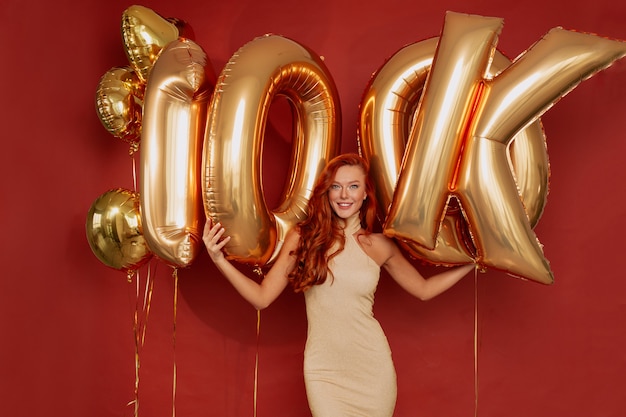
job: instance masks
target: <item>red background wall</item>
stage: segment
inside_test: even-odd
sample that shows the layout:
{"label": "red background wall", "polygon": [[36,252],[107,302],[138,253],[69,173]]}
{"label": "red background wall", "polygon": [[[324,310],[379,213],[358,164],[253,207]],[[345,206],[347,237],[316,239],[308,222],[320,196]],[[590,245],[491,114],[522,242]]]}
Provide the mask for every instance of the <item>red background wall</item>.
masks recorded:
{"label": "red background wall", "polygon": [[[110,136],[99,122],[93,105],[98,79],[112,66],[126,65],[119,28],[122,11],[134,3],[119,1],[52,2],[4,0],[0,8],[3,58],[0,73],[2,85],[1,222],[2,238],[0,292],[0,414],[6,416],[131,416],[135,366],[132,328],[136,289],[121,272],[107,268],[94,257],[85,238],[85,217],[93,201],[104,191],[118,187],[133,188],[132,162],[126,144]],[[549,202],[536,230],[557,279],[553,287],[526,282],[492,271],[467,279],[437,299],[424,303],[410,298],[385,276],[380,283],[375,309],[392,345],[400,383],[396,416],[466,416],[475,413],[475,374],[478,378],[478,415],[518,417],[590,416],[617,417],[626,414],[626,310],[623,260],[625,168],[626,62],[620,61],[578,87],[543,116],[552,172]],[[218,73],[236,49],[255,37],[271,31],[294,39],[323,55],[339,90],[343,116],[343,151],[356,151],[355,133],[359,100],[372,73],[401,46],[440,34],[446,10],[505,18],[498,49],[515,58],[555,25],[626,40],[626,3],[611,0],[528,0],[523,2],[442,0],[433,2],[324,0],[310,2],[241,0],[216,2],[148,1],[141,3],[164,16],[187,20]],[[175,333],[173,323],[173,280],[169,268],[153,262],[154,290],[140,370],[140,416],[177,416],[253,416],[255,356],[257,352],[256,311],[240,299],[202,255],[188,270],[181,270]],[[257,416],[308,416],[301,371],[302,353],[306,327],[302,297],[288,291],[260,317]],[[283,133],[290,122],[275,116],[270,127],[279,133],[270,145],[274,168],[263,180],[270,200],[281,190],[289,144]],[[474,370],[474,311],[478,312],[478,369]],[[175,400],[172,393],[174,362],[177,367]]]}

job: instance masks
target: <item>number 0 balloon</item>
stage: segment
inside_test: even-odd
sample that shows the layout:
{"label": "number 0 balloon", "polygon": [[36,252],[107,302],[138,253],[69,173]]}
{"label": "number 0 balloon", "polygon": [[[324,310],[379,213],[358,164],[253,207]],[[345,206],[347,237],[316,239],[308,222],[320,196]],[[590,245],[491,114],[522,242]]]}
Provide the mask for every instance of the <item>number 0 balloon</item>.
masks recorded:
{"label": "number 0 balloon", "polygon": [[[232,238],[225,250],[229,258],[239,262],[261,266],[273,260],[289,228],[306,216],[306,206],[318,173],[339,150],[340,115],[337,94],[333,81],[320,58],[303,46],[289,39],[274,35],[268,35],[255,39],[242,47],[229,61],[220,75],[211,104],[209,120],[205,137],[203,183],[206,214],[215,222],[222,222]],[[293,146],[288,179],[279,207],[270,213],[262,194],[261,157],[266,120],[273,98],[280,94],[290,101],[295,114]]]}

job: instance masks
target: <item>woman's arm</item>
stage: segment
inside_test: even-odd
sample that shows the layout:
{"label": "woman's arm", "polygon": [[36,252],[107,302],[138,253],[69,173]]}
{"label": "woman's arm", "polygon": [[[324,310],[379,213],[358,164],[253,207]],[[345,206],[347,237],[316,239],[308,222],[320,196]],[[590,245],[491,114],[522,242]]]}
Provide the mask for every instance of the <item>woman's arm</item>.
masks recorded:
{"label": "woman's arm", "polygon": [[208,254],[218,269],[241,295],[246,300],[258,310],[266,308],[279,296],[288,284],[288,273],[293,267],[293,257],[288,254],[296,247],[299,237],[297,233],[293,230],[288,233],[282,248],[274,264],[259,284],[241,272],[229,261],[225,257],[222,249],[230,240],[230,236],[223,237],[225,230],[219,223],[212,226],[208,219],[204,229],[203,238]]}
{"label": "woman's arm", "polygon": [[424,278],[414,266],[407,260],[394,242],[388,238],[381,236],[386,242],[386,251],[389,256],[383,264],[383,266],[401,287],[414,296],[422,300],[428,300],[442,293],[450,288],[468,274],[474,268],[473,264],[452,268],[428,278]]}

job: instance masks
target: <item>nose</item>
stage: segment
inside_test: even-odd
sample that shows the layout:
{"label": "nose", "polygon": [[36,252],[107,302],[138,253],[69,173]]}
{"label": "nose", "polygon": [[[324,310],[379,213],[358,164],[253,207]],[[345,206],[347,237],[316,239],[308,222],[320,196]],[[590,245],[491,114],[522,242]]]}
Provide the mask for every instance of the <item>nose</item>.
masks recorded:
{"label": "nose", "polygon": [[341,189],[341,194],[340,194],[342,198],[346,198],[348,195],[347,188],[343,187]]}

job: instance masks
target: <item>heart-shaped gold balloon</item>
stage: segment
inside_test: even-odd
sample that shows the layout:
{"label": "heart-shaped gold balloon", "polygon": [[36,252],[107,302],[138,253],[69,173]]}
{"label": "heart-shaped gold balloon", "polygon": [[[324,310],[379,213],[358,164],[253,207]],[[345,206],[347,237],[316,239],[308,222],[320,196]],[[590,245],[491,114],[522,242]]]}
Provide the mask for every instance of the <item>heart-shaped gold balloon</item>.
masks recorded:
{"label": "heart-shaped gold balloon", "polygon": [[132,67],[143,82],[147,81],[149,72],[160,52],[168,43],[177,39],[181,34],[184,23],[177,19],[168,19],[164,18],[150,9],[139,5],[133,5],[123,12],[122,17],[121,30],[126,54]]}

